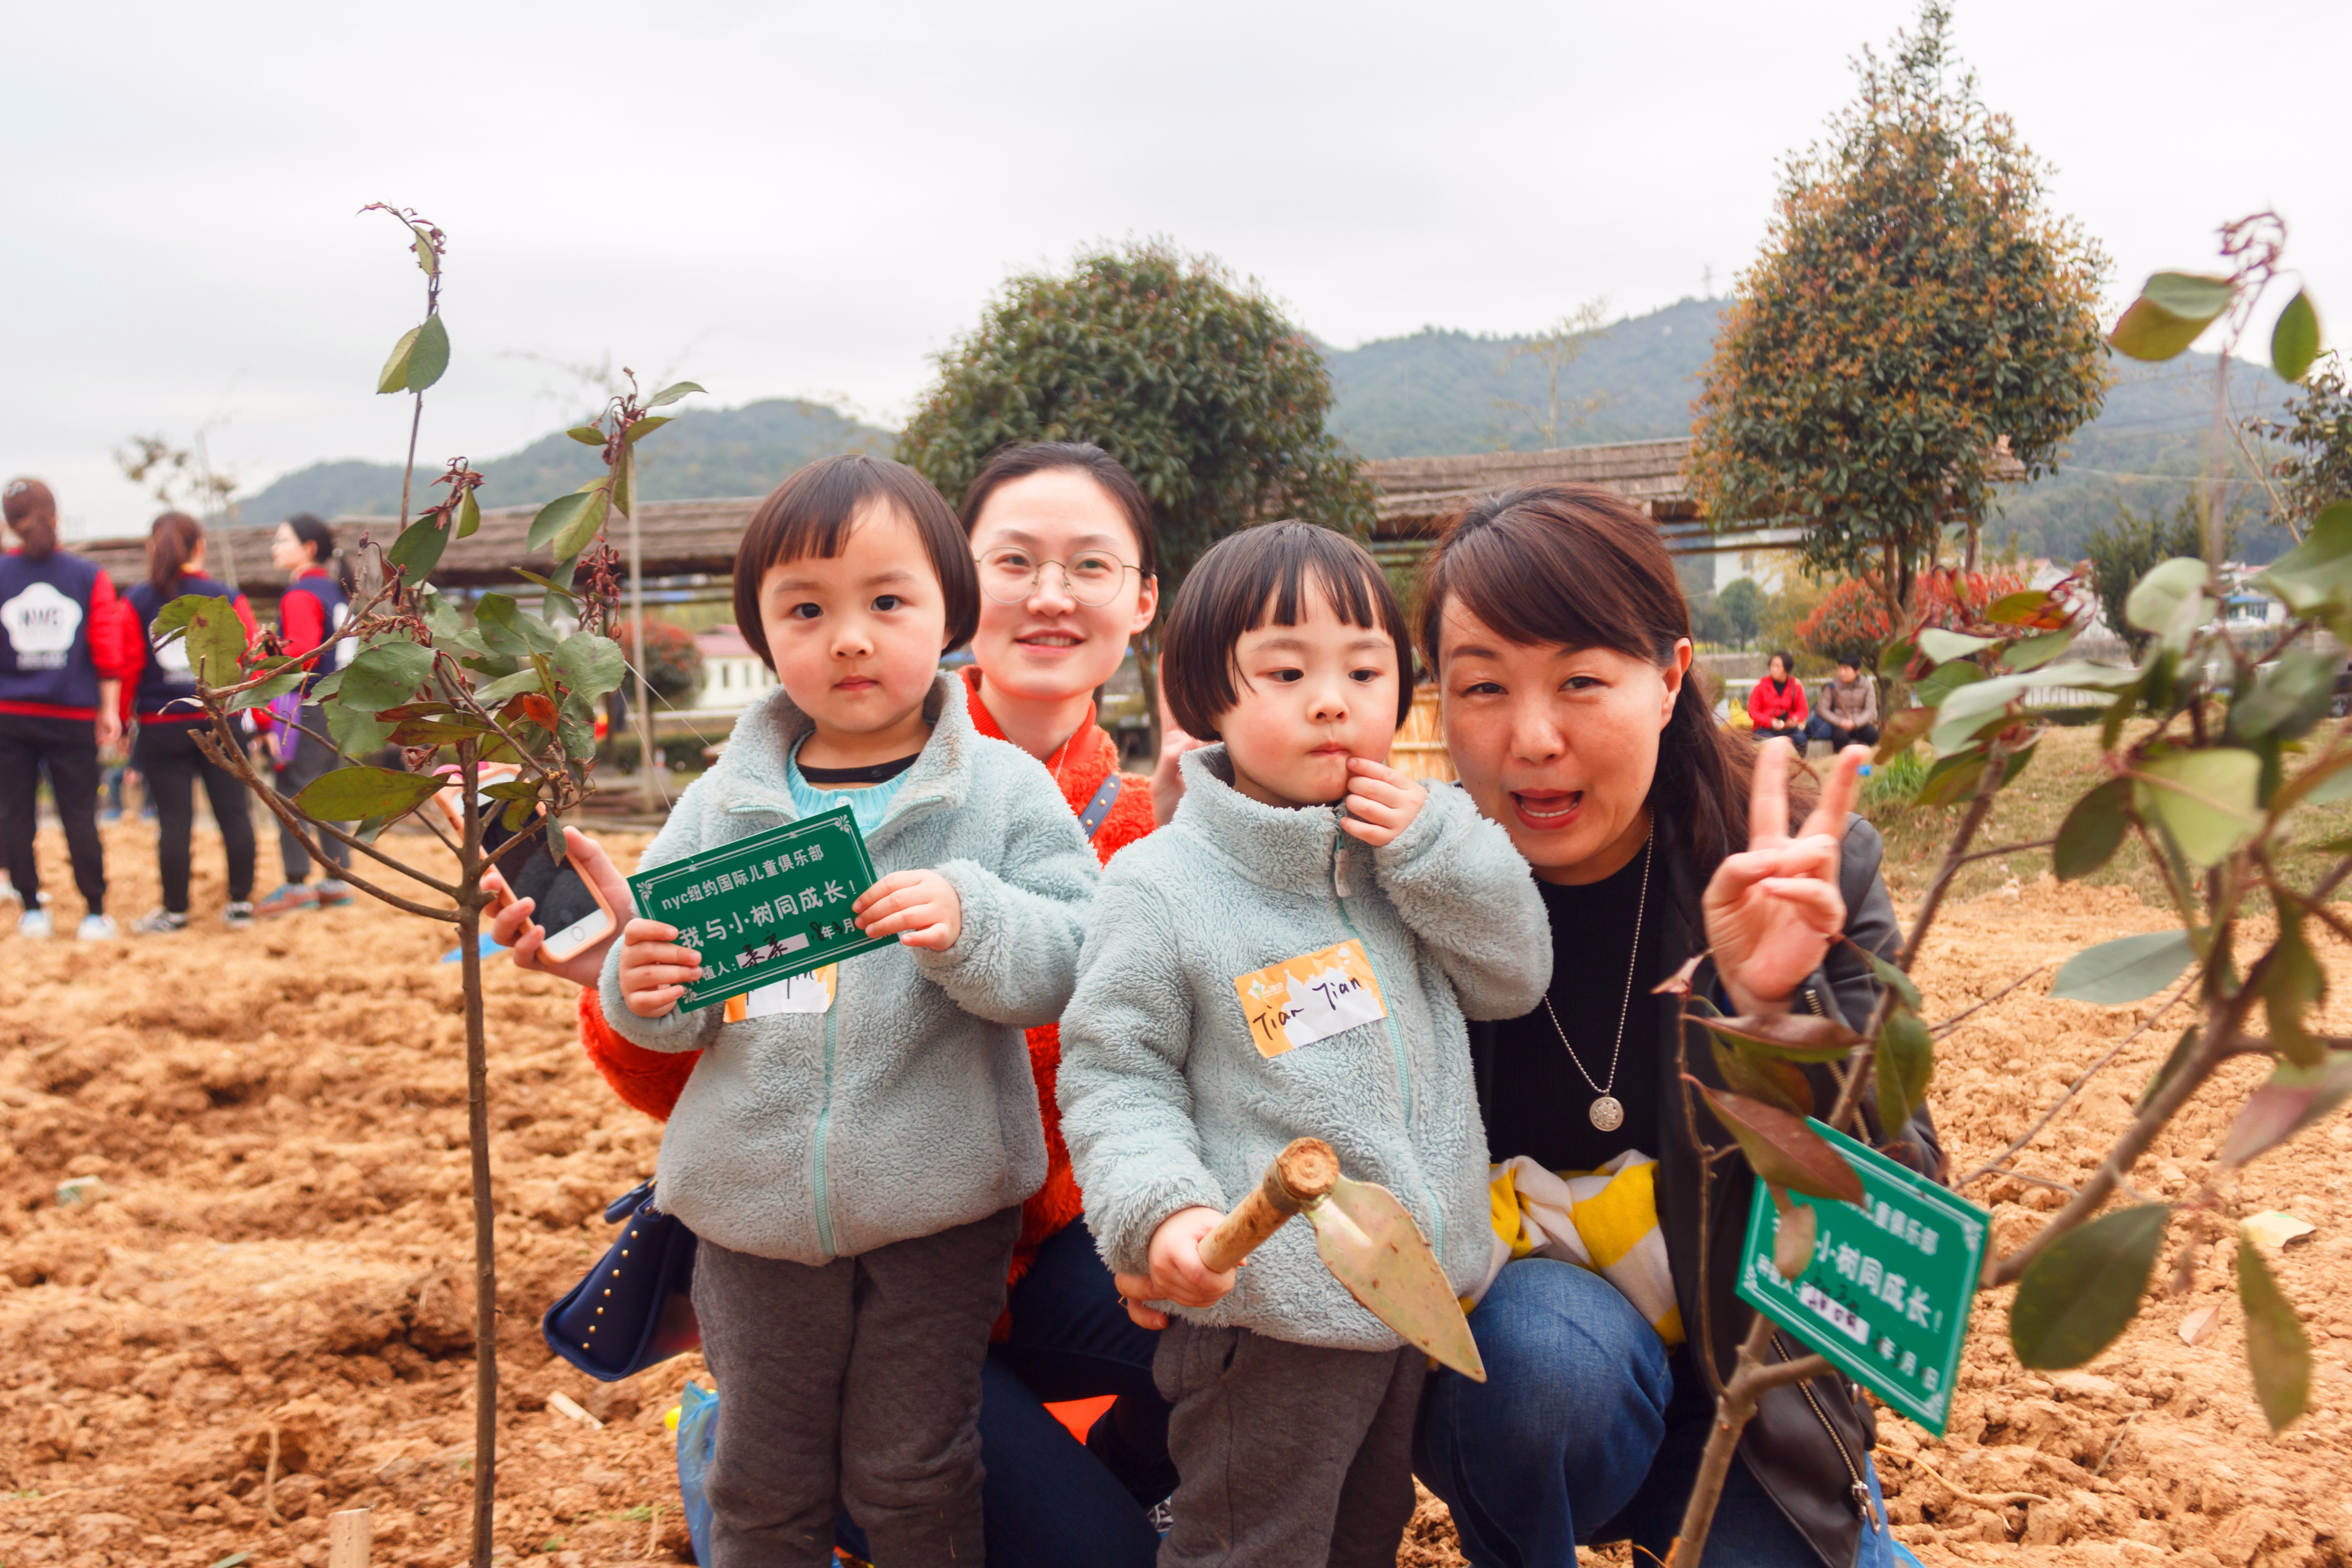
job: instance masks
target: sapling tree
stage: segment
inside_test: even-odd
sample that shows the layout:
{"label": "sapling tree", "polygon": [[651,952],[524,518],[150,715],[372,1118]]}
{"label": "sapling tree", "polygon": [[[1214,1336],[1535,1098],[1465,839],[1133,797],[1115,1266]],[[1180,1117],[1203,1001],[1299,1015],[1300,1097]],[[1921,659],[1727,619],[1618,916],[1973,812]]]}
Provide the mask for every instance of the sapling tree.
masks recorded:
{"label": "sapling tree", "polygon": [[[366,584],[353,600],[342,668],[314,676],[317,652],[289,654],[270,633],[249,645],[228,601],[191,595],[173,600],[154,623],[158,639],[184,638],[208,725],[197,744],[242,781],[322,867],[333,844],[359,858],[329,872],[393,908],[457,928],[465,1028],[476,1276],[476,1419],[471,1563],[488,1568],[496,1479],[496,1272],[480,935],[502,864],[520,853],[562,854],[562,824],[593,789],[593,703],[623,680],[625,658],[610,633],[617,601],[616,552],[601,538],[608,510],[634,511],[634,447],[667,418],[649,412],[700,388],[681,383],[641,400],[632,380],[594,421],[572,432],[601,447],[606,474],[541,510],[529,531],[528,548],[551,552],[547,574],[522,573],[539,590],[537,613],[507,594],[485,594],[467,613],[426,581],[449,542],[476,531],[483,475],[455,458],[429,488],[446,490],[412,520],[405,510],[389,546],[363,537],[360,551]],[[349,762],[288,798],[252,763],[237,728],[242,717],[305,683],[327,722],[325,735],[298,722],[299,744],[329,746]],[[425,392],[446,366],[449,342],[437,310],[446,237],[414,214],[399,211],[427,280],[426,319],[397,345],[378,388],[415,394],[411,458]],[[418,835],[396,850],[383,834],[404,824],[437,840],[447,859],[431,855]],[[396,746],[403,767],[383,767],[366,760]],[[495,818],[512,835],[490,848],[484,835]],[[535,816],[545,826],[536,837],[523,833]]]}
{"label": "sapling tree", "polygon": [[[1859,1031],[1821,1017],[1720,1017],[1677,976],[1685,1018],[1704,1027],[1712,1070],[1702,1083],[1685,1049],[1684,1113],[1731,1132],[1705,1167],[1744,1157],[1779,1215],[1774,1263],[1792,1281],[1812,1258],[1816,1215],[1790,1195],[1851,1203],[1863,1194],[1857,1171],[1807,1120],[1811,1113],[1853,1136],[1889,1141],[1922,1101],[1936,1068],[1936,1042],[1956,1019],[1931,1026],[1910,974],[1958,872],[1976,859],[2046,848],[2059,879],[2081,879],[2135,845],[2179,921],[2176,929],[2113,940],[2070,957],[2057,971],[2051,994],[2095,1004],[2126,1005],[2179,987],[2143,1031],[2176,1005],[2186,1028],[2135,1101],[2132,1121],[2079,1185],[2027,1176],[2011,1163],[2137,1034],[2117,1045],[2001,1152],[1956,1178],[1956,1188],[2009,1175],[2060,1190],[2062,1206],[2008,1251],[1988,1250],[1978,1290],[2014,1285],[2007,1336],[2021,1365],[2075,1367],[2112,1344],[2137,1316],[2168,1238],[2175,1247],[2168,1288],[2187,1291],[2210,1243],[2231,1237],[2254,1394],[2274,1431],[2303,1415],[2312,1393],[2309,1338],[2223,1187],[2231,1173],[2280,1148],[2352,1096],[2352,1038],[2321,1035],[2313,1015],[2328,985],[2313,941],[2323,929],[2352,942],[2352,923],[2333,900],[2352,879],[2352,836],[2315,842],[2307,807],[2352,796],[2352,721],[2327,720],[2340,654],[2312,646],[2321,630],[2352,643],[2352,497],[2318,506],[2300,546],[2244,585],[2282,604],[2284,617],[2241,641],[2217,619],[2224,584],[2216,563],[2186,554],[2154,564],[2131,588],[2122,614],[2147,641],[2128,668],[2069,658],[2096,594],[2082,577],[2001,597],[1962,625],[1924,627],[1888,649],[1881,668],[1914,676],[1918,705],[1888,717],[1881,760],[1926,742],[1937,757],[1920,795],[1965,807],[1894,959],[1867,955],[1884,989]],[[2282,279],[2283,226],[2268,214],[2223,229],[2226,273],[2156,275],[2112,331],[2116,350],[2149,360],[2173,358],[2219,321],[2225,351],[2235,351],[2261,297]],[[1728,1370],[1718,1366],[1704,1330],[1693,1341],[1719,1410],[1672,1557],[1673,1568],[1697,1563],[1734,1449],[1763,1392],[1831,1372],[1822,1356],[1767,1359],[1778,1323],[1759,1312]],[[2051,724],[2097,725],[2105,779],[2074,803],[2053,841],[1977,847],[1999,793],[2016,780]],[[2269,1075],[2244,1095],[2203,1179],[2171,1202],[2144,1198],[2129,1177],[2160,1133],[2239,1057],[2265,1062]],[[2273,368],[2291,383],[2308,374],[2320,342],[2316,313],[2300,292],[2281,315],[2271,342]],[[1834,1063],[1834,1102],[1819,1109],[1799,1064]]]}

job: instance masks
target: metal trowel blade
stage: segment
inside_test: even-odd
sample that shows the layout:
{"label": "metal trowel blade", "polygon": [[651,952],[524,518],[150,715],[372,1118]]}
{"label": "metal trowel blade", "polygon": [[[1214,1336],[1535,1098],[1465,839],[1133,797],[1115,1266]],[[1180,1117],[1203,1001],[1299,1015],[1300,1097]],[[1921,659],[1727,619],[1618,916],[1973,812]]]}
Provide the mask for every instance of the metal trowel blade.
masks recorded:
{"label": "metal trowel blade", "polygon": [[1327,1198],[1303,1211],[1316,1230],[1318,1251],[1327,1268],[1358,1302],[1406,1340],[1444,1364],[1478,1382],[1486,1380],[1483,1362],[1459,1301],[1412,1215],[1386,1187],[1340,1177]]}

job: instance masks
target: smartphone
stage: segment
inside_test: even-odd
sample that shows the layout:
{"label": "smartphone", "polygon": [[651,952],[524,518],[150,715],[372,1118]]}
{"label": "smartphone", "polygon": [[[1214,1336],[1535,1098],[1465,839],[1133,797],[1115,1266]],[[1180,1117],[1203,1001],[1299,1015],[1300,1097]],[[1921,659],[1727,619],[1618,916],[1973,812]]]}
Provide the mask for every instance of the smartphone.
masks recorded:
{"label": "smartphone", "polygon": [[[548,856],[543,810],[521,829],[511,833],[504,826],[503,813],[508,802],[482,795],[484,852],[494,852],[517,837],[528,840],[508,851],[485,879],[493,895],[492,914],[521,897],[534,900],[533,921],[548,932],[541,949],[551,963],[564,963],[616,931],[620,922],[602,892],[567,860],[559,866]],[[457,791],[446,788],[436,799],[454,827],[463,830]],[[485,767],[479,775],[485,786],[516,775],[512,767]]]}

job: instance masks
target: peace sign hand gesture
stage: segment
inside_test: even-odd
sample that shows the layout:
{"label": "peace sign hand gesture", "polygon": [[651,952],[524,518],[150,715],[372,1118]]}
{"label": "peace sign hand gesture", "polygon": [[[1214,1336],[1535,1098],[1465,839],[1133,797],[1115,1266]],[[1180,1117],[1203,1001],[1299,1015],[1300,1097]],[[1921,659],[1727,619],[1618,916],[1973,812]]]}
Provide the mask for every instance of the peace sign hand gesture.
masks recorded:
{"label": "peace sign hand gesture", "polygon": [[1848,816],[1859,793],[1859,772],[1871,754],[1864,746],[1847,747],[1838,754],[1828,774],[1818,804],[1795,838],[1788,833],[1787,769],[1792,752],[1788,742],[1775,738],[1760,748],[1751,784],[1749,847],[1723,860],[1705,891],[1702,908],[1706,934],[1718,973],[1735,1010],[1745,1015],[1787,1012],[1796,988],[1820,966],[1830,944],[1843,928],[1847,912],[1839,886],[1840,847]]}

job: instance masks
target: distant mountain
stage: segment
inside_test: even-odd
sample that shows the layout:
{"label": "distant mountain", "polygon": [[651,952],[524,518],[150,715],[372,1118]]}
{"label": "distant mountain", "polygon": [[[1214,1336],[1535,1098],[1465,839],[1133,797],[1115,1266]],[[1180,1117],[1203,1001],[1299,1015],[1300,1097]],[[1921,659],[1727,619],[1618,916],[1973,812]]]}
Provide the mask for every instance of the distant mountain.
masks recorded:
{"label": "distant mountain", "polygon": [[[1535,414],[1547,401],[1546,372],[1534,358],[1511,354],[1529,339],[1475,334],[1431,327],[1411,336],[1370,342],[1352,350],[1325,349],[1337,393],[1331,427],[1367,458],[1435,456],[1498,449],[1536,450],[1545,446]],[[1604,400],[1596,412],[1559,431],[1559,446],[1688,435],[1690,407],[1727,300],[1685,300],[1643,316],[1624,319],[1605,329],[1562,374],[1559,393],[1564,405],[1598,396]]]}
{"label": "distant mountain", "polygon": [[[1993,546],[2066,561],[2080,557],[2091,529],[2114,518],[2118,504],[2169,511],[2205,471],[2212,413],[2214,355],[2193,353],[2159,365],[2113,357],[2114,384],[2099,416],[2077,434],[2058,473],[2002,496],[1987,534]],[[1433,456],[1496,449],[1532,450],[1544,444],[1526,408],[1545,401],[1544,372],[1535,360],[1510,353],[1530,340],[1427,328],[1417,333],[1326,353],[1336,386],[1331,426],[1367,458]],[[1601,396],[1599,410],[1560,435],[1562,446],[1689,435],[1692,408],[1727,300],[1685,300],[1646,315],[1621,320],[1593,340],[1560,378],[1564,404]],[[2240,362],[2231,370],[2231,404],[2240,418],[2280,408],[2288,389],[2265,369]],[[2250,500],[2257,519],[2242,531],[2242,546],[2250,560],[2269,560],[2289,541],[2260,520],[2258,490]],[[2242,470],[2233,447],[2224,454],[2223,472]]]}
{"label": "distant mountain", "polygon": [[[659,500],[764,494],[792,470],[814,458],[845,450],[890,451],[896,433],[867,425],[824,404],[772,398],[729,409],[689,410],[640,447],[639,489],[644,500]],[[397,464],[346,460],[318,463],[281,478],[237,504],[242,521],[269,527],[298,511],[325,516],[396,516],[404,471]],[[597,452],[558,431],[539,439],[517,452],[477,464],[489,479],[479,494],[485,506],[536,505],[572,489],[602,471]],[[436,471],[420,464],[417,483],[421,491]]]}

